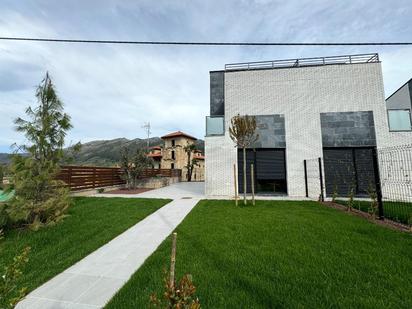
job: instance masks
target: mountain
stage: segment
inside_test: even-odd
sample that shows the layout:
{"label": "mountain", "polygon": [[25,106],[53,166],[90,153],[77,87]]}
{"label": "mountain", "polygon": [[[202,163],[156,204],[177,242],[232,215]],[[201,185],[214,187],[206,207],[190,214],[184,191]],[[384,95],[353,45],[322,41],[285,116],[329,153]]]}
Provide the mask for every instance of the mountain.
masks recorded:
{"label": "mountain", "polygon": [[[123,147],[128,147],[131,153],[147,146],[147,139],[140,139],[138,138],[130,140],[125,138],[116,138],[118,139],[93,141],[82,144],[80,152],[74,156],[74,160],[73,164],[85,165],[110,166],[119,163],[121,155],[121,151]],[[164,144],[162,139],[158,137],[149,138],[149,146],[161,146]],[[198,149],[204,151],[204,140],[197,140],[195,143]]]}
{"label": "mountain", "polygon": [[[118,139],[106,140],[98,140],[89,142],[82,144],[80,152],[75,155],[73,160],[70,164],[82,165],[111,166],[119,163],[121,155],[121,151],[123,147],[128,147],[131,153],[147,146],[147,139],[140,139],[138,138],[130,140],[125,138],[116,138]],[[149,138],[149,146],[161,146],[164,144],[162,139],[158,137]],[[0,153],[0,164],[8,164],[10,161],[10,154],[4,153]],[[199,139],[195,143],[198,149],[204,152],[204,141]]]}
{"label": "mountain", "polygon": [[10,154],[6,153],[0,153],[0,164],[8,164],[10,161]]}

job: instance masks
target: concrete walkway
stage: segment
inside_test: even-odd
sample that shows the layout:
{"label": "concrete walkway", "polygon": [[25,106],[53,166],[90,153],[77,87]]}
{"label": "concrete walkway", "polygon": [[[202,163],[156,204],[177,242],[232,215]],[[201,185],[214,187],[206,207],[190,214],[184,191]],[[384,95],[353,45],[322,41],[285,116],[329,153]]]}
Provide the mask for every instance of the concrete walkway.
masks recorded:
{"label": "concrete walkway", "polygon": [[[104,306],[128,280],[131,276],[156,249],[167,236],[172,232],[203,196],[203,183],[178,183],[168,187],[131,196],[127,195],[124,197],[144,197],[173,198],[174,200],[146,218],[111,241],[32,292],[22,301],[18,304],[16,308],[45,309],[52,308],[56,309],[65,308],[75,309],[100,308]],[[98,194],[102,196],[118,197],[119,195],[106,195]]]}

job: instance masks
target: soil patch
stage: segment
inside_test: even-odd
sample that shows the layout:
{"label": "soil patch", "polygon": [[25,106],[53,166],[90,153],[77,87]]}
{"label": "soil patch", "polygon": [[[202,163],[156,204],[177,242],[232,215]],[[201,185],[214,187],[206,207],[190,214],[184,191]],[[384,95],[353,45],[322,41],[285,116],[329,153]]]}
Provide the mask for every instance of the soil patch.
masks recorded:
{"label": "soil patch", "polygon": [[104,192],[106,194],[137,194],[149,191],[154,189],[145,188],[141,188],[131,189],[120,188],[122,189],[117,189],[112,191]]}

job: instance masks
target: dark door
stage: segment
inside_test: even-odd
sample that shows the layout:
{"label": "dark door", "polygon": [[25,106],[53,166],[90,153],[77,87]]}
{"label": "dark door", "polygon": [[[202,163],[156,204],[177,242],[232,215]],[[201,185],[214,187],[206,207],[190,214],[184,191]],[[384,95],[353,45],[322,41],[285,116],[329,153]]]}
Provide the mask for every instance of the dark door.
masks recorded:
{"label": "dark door", "polygon": [[[279,193],[284,194],[287,192],[286,177],[285,149],[256,149],[254,150],[247,150],[247,192],[251,193],[251,178],[250,167],[252,163],[254,164],[255,184],[255,193]],[[238,164],[239,186],[239,193],[243,193],[243,154],[240,149],[238,152]]]}
{"label": "dark door", "polygon": [[[255,153],[253,149],[247,149],[246,152],[246,177],[247,193],[251,193],[251,164],[255,164]],[[243,193],[244,184],[243,179],[243,153],[242,149],[238,149],[238,189],[239,193]]]}
{"label": "dark door", "polygon": [[260,149],[256,151],[256,191],[260,193],[286,193],[286,176],[285,153],[284,149]]}
{"label": "dark door", "polygon": [[337,194],[341,196],[347,196],[352,188],[354,189],[356,195],[366,195],[369,187],[374,185],[374,176],[372,152],[372,148],[355,148],[324,148],[323,152],[324,156],[325,187],[327,195],[331,196],[335,190]]}

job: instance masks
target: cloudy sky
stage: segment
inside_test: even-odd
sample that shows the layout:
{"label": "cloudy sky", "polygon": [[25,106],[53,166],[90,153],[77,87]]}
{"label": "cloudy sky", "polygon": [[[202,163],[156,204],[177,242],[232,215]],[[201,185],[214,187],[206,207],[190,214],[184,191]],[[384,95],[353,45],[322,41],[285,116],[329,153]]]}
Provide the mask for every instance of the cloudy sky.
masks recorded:
{"label": "cloudy sky", "polygon": [[[199,137],[204,137],[204,118],[209,112],[209,71],[223,68],[225,63],[358,53],[379,52],[383,67],[385,90],[387,96],[412,77],[412,47],[202,47],[99,45],[88,45],[57,43],[11,42],[0,41],[0,152],[9,151],[10,144],[24,142],[22,136],[13,131],[13,119],[22,115],[25,108],[35,104],[34,95],[36,85],[40,82],[46,71],[50,72],[66,110],[71,115],[74,128],[69,134],[68,142],[125,137],[129,138],[144,137],[144,131],[141,127],[146,120],[151,122],[154,137],[175,130],[182,130]],[[408,0],[377,1],[373,0],[308,0],[285,1],[243,0],[187,0],[165,1],[87,0],[31,1],[1,0],[0,5],[0,36],[13,36],[121,40],[252,41],[306,42],[339,41],[412,41],[412,3]]]}

